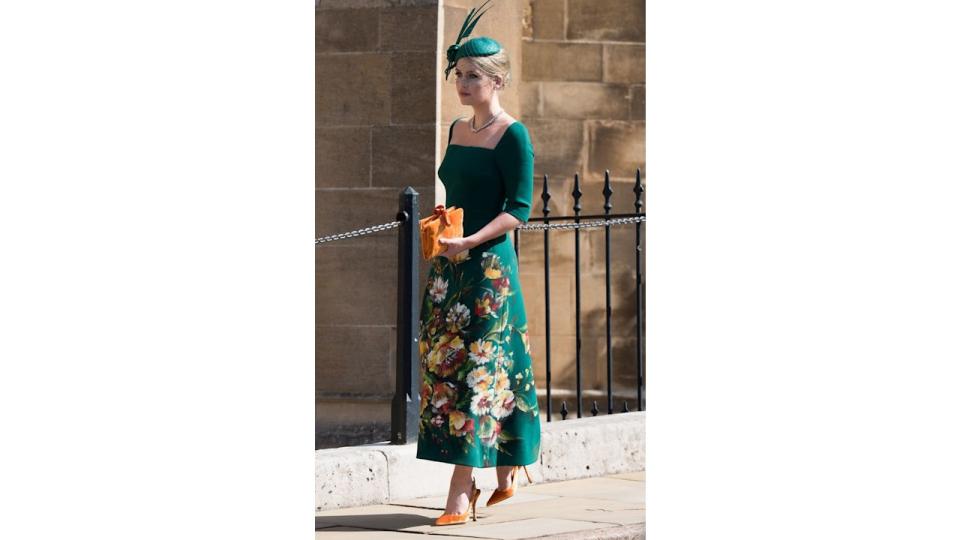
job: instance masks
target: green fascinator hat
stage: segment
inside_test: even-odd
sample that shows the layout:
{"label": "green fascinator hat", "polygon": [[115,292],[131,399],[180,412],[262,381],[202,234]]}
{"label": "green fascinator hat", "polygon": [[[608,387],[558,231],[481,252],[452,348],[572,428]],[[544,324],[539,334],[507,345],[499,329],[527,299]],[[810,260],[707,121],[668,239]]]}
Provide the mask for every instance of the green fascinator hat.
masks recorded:
{"label": "green fascinator hat", "polygon": [[455,43],[447,48],[446,55],[448,64],[445,70],[445,79],[449,77],[449,72],[453,69],[460,58],[479,56],[487,56],[495,54],[501,50],[501,45],[494,39],[487,37],[477,37],[460,44],[461,40],[469,36],[479,19],[486,11],[480,11],[491,0],[488,0],[478,8],[471,9],[461,28]]}

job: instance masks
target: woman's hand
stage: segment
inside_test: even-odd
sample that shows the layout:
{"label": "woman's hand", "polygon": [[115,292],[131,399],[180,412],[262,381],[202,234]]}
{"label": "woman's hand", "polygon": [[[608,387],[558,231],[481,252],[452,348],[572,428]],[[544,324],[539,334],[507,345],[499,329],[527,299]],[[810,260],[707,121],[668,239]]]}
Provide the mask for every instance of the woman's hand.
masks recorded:
{"label": "woman's hand", "polygon": [[443,256],[449,259],[454,259],[457,254],[473,247],[473,241],[468,237],[451,238],[441,237],[438,241],[442,246],[446,246],[446,250],[438,255]]}

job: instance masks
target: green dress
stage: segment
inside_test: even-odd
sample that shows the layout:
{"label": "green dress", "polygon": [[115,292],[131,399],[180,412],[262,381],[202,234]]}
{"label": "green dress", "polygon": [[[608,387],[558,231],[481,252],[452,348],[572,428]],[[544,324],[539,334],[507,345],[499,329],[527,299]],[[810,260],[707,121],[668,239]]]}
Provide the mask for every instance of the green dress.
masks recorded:
{"label": "green dress", "polygon": [[[433,257],[421,304],[419,327],[419,351],[421,379],[419,432],[417,458],[478,467],[528,465],[538,461],[540,450],[540,421],[523,298],[512,237],[512,231],[478,245],[468,251],[466,260],[452,261],[443,256]],[[437,174],[446,188],[446,205],[464,208],[464,236],[472,235],[504,211],[527,223],[532,205],[534,153],[526,127],[517,121],[508,126],[495,149],[449,144]]]}

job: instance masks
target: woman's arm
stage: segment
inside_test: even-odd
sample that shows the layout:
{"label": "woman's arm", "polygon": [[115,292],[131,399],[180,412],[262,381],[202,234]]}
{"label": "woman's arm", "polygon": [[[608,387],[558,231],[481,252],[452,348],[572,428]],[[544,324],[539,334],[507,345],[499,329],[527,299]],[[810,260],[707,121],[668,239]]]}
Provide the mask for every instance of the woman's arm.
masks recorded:
{"label": "woman's arm", "polygon": [[482,228],[466,238],[468,248],[472,248],[490,239],[511,231],[522,223],[514,216],[506,212],[502,212]]}

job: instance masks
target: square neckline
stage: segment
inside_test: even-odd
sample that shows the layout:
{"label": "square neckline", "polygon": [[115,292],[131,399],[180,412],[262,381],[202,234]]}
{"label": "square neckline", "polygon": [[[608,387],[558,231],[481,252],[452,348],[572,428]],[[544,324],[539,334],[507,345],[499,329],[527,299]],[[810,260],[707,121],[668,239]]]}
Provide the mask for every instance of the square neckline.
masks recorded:
{"label": "square neckline", "polygon": [[[456,143],[452,143],[448,141],[448,147],[453,146],[464,148],[474,148],[492,151],[496,150],[500,145],[504,139],[508,130],[520,121],[516,119],[508,125],[504,130],[496,145],[493,147],[488,147],[468,145],[463,145]],[[451,125],[451,130],[450,139],[452,139],[452,133],[453,125],[462,118],[456,118]]]}

